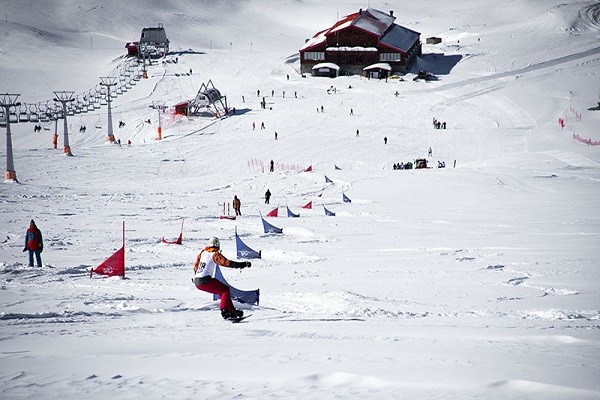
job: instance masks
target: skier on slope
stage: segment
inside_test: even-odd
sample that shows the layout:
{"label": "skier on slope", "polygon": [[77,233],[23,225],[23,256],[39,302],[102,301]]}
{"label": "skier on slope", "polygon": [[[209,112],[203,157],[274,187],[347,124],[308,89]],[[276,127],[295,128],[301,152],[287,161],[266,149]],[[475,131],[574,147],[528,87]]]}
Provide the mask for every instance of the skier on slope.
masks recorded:
{"label": "skier on slope", "polygon": [[217,265],[225,267],[241,269],[251,267],[251,263],[247,261],[245,262],[230,261],[220,253],[220,242],[218,238],[212,237],[209,241],[208,246],[198,254],[194,263],[194,274],[193,282],[197,289],[220,296],[220,306],[221,314],[224,319],[228,319],[239,318],[243,316],[243,310],[236,310],[231,299],[230,291],[230,287],[220,281],[214,277]]}

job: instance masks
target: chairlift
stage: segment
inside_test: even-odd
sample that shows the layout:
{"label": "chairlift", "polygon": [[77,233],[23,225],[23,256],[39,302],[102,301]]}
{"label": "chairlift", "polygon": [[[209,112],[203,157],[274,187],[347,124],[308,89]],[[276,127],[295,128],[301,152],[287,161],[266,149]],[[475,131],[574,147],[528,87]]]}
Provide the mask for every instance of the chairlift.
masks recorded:
{"label": "chairlift", "polygon": [[48,111],[48,106],[49,105],[40,103],[38,106],[38,110],[39,120],[41,122],[48,122],[49,120]]}
{"label": "chairlift", "polygon": [[9,112],[9,117],[8,121],[11,123],[15,123],[19,122],[19,114],[18,116],[16,107],[12,106],[14,107],[10,107]]}
{"label": "chairlift", "polygon": [[0,112],[0,127],[6,127],[6,117],[4,113],[4,109],[1,109]]}
{"label": "chairlift", "polygon": [[18,122],[27,122],[29,121],[29,117],[26,103],[19,106],[19,115],[17,123]]}
{"label": "chairlift", "polygon": [[29,108],[29,121],[32,122],[37,122],[39,121],[38,108],[36,104],[30,104],[28,108]]}

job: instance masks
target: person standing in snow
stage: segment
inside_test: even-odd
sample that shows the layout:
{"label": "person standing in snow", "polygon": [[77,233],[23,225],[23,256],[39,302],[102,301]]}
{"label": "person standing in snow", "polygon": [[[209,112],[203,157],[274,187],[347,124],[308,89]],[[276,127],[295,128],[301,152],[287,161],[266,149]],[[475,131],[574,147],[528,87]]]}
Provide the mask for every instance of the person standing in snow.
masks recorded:
{"label": "person standing in snow", "polygon": [[234,195],[234,198],[232,203],[235,214],[237,216],[241,215],[240,206],[241,208],[241,202],[237,195]]}
{"label": "person standing in snow", "polygon": [[265,204],[269,204],[271,195],[271,193],[268,188],[265,194]]}
{"label": "person standing in snow", "polygon": [[274,162],[272,159],[270,162],[270,172],[274,172]]}
{"label": "person standing in snow", "polygon": [[192,280],[197,289],[220,296],[220,308],[222,317],[225,319],[239,318],[243,316],[243,311],[235,308],[231,299],[230,287],[214,277],[217,265],[224,267],[240,269],[252,267],[249,261],[243,262],[231,261],[221,254],[220,249],[220,242],[218,238],[212,237],[209,241],[208,245],[198,254],[194,263],[194,277]]}
{"label": "person standing in snow", "polygon": [[42,267],[41,254],[43,250],[43,240],[41,231],[37,227],[33,219],[30,222],[30,227],[27,229],[25,237],[25,246],[23,252],[29,251],[29,266],[32,267],[34,266],[34,260],[33,258],[35,253],[36,262],[38,267]]}

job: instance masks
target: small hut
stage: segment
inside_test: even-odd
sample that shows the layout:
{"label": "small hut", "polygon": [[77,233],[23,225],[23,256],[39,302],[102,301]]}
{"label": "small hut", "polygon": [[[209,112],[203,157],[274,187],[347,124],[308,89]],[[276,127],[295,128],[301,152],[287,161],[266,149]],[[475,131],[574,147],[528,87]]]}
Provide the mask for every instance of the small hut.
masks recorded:
{"label": "small hut", "polygon": [[327,77],[334,78],[338,76],[340,67],[334,63],[318,63],[312,67],[312,75],[315,76]]}
{"label": "small hut", "polygon": [[369,78],[378,79],[382,79],[387,78],[392,70],[390,64],[386,63],[375,63],[363,68],[363,73]]}

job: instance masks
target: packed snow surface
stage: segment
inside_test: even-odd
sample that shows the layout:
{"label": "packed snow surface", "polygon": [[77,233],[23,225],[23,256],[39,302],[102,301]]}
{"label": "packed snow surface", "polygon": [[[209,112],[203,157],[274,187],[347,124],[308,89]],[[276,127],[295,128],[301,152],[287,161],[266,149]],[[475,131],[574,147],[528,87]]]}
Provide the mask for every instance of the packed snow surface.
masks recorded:
{"label": "packed snow surface", "polygon": [[[394,1],[346,2],[271,0],[220,1],[2,0],[0,11],[0,93],[18,93],[23,104],[53,103],[54,91],[73,91],[79,97],[100,85],[100,77],[117,76],[129,66],[124,43],[139,40],[141,29],[162,23],[170,40],[171,53],[147,66],[148,74],[112,99],[113,128],[121,146],[107,142],[107,106],[67,118],[72,157],[63,155],[63,120],[58,121],[58,151],[51,146],[55,123],[41,121],[42,132],[33,132],[34,123],[11,124],[14,167],[18,181],[0,181],[0,399],[299,399],[600,399],[600,111],[593,110],[600,100],[600,5],[592,1],[436,1],[426,5]],[[350,75],[333,79],[301,76],[298,51],[308,38],[366,5],[396,15],[396,23],[421,33],[423,53],[408,74],[385,81]],[[212,235],[220,238],[223,255],[236,260],[235,229],[244,243],[263,254],[249,269],[221,271],[232,286],[242,290],[260,289],[260,305],[234,304],[252,317],[236,325],[221,319],[218,303],[191,283],[193,260]],[[206,112],[194,117],[174,116],[173,105],[192,98],[210,79],[236,111],[218,119]],[[25,231],[33,218],[44,235],[43,268],[29,267],[23,248]],[[89,276],[89,271],[121,248],[124,221],[126,278]],[[235,194],[240,198],[242,215],[235,220],[220,219]],[[429,169],[393,170],[393,164],[427,160]],[[284,234],[264,234],[261,216]],[[432,73],[438,79],[413,81],[419,69]],[[5,128],[1,128],[0,158],[6,161]],[[183,221],[183,245],[164,244],[178,237]],[[430,35],[442,38],[440,45],[424,44]],[[160,102],[169,107],[163,115],[151,105]],[[446,129],[433,129],[433,118],[446,123]],[[301,217],[287,219],[286,206]],[[156,140],[160,114],[163,140]],[[263,203],[266,189],[273,193],[269,204]],[[279,217],[264,216],[278,206]]]}

